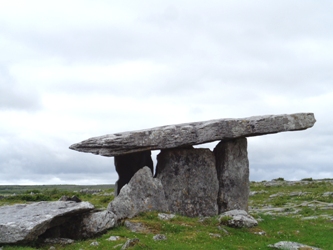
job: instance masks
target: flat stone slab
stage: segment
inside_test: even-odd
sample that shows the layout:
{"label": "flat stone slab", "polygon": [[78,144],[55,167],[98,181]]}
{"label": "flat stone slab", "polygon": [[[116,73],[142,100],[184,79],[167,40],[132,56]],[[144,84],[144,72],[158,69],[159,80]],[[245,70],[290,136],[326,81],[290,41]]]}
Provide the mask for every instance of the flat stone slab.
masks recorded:
{"label": "flat stone slab", "polygon": [[[58,201],[53,202],[40,202],[29,204],[20,204],[0,207],[0,244],[4,244],[26,242],[34,240],[48,229],[56,224],[55,218],[60,221],[61,224],[71,217],[65,218],[68,216],[86,212],[93,209],[95,207],[88,202]],[[61,219],[58,217],[64,217]]]}
{"label": "flat stone slab", "polygon": [[70,149],[82,152],[91,153],[104,156],[114,156],[141,151],[163,149],[174,148],[200,144],[220,140],[263,135],[289,131],[303,130],[312,127],[316,121],[313,113],[298,113],[294,114],[255,116],[246,118],[232,119],[231,118],[206,121],[165,126],[142,130],[111,134],[91,138],[76,144],[71,145]]}

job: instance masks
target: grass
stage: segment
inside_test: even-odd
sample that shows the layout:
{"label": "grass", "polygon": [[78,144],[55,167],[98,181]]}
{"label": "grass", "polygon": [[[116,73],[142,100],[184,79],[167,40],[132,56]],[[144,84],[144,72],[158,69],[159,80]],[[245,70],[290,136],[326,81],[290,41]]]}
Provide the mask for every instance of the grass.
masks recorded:
{"label": "grass", "polygon": [[34,202],[41,201],[54,201],[59,200],[59,198],[65,195],[70,197],[74,195],[78,197],[79,199],[90,202],[95,205],[96,208],[106,208],[108,204],[114,197],[110,195],[96,195],[85,193],[79,191],[84,189],[97,190],[101,190],[101,193],[105,193],[107,194],[113,192],[113,185],[84,186],[66,185],[52,185],[48,186],[42,185],[44,186],[0,186],[0,205],[10,205],[20,203]]}
{"label": "grass", "polygon": [[[285,215],[258,213],[251,213],[255,218],[260,219],[259,225],[253,228],[245,229],[238,229],[227,227],[224,222],[215,217],[201,219],[178,216],[168,221],[159,220],[156,212],[144,213],[130,220],[134,222],[139,222],[146,226],[147,230],[145,233],[136,233],[129,231],[124,225],[109,230],[104,234],[93,239],[82,240],[66,246],[52,245],[58,249],[66,249],[70,250],[79,249],[115,249],[120,249],[127,239],[139,238],[139,244],[129,249],[183,249],[213,249],[238,250],[271,249],[267,245],[282,241],[293,241],[328,250],[333,249],[333,207],[324,209],[312,201],[328,203],[333,203],[333,197],[321,195],[326,192],[333,192],[333,186],[331,182],[304,181],[294,185],[287,185],[283,180],[279,180],[279,186],[266,186],[267,182],[251,183],[251,191],[266,191],[250,197],[249,205],[256,208],[275,207],[283,207],[285,212],[290,212],[289,216]],[[105,207],[114,196],[79,194],[80,198],[93,204],[98,207]],[[49,249],[51,245],[37,244],[30,247],[24,246],[3,246],[3,250]],[[66,193],[67,195],[78,194],[73,191],[58,190],[53,195],[43,192],[34,192],[38,195],[49,195],[53,199]],[[154,241],[153,236],[157,234],[164,234],[168,238],[164,241]],[[8,202],[12,203],[21,202],[22,197],[8,201],[7,198],[0,200],[1,204]],[[108,241],[109,236],[120,236],[119,241]],[[309,216],[319,216],[318,218],[310,220],[301,219]],[[89,245],[96,240],[100,244],[97,246]],[[289,195],[294,192],[299,192],[303,195]],[[109,193],[112,189],[104,189],[103,192]],[[281,195],[274,197],[269,197],[277,193]],[[319,217],[322,215],[330,216],[329,218]],[[303,204],[312,204],[309,207]],[[21,195],[28,195],[26,192]]]}

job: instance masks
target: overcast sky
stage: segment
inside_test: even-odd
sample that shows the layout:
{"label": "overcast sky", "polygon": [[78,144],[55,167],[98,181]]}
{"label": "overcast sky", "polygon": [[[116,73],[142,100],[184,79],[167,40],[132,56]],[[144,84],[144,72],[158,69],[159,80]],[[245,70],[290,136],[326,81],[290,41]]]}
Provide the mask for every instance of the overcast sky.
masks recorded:
{"label": "overcast sky", "polygon": [[[248,138],[248,149],[250,164],[250,179],[258,181],[282,177],[289,180],[308,178],[333,178],[332,158],[333,152],[333,2],[324,0],[234,1],[172,1],[97,1],[32,1],[0,0],[0,184],[91,184],[114,183],[117,179],[112,158],[77,152],[67,149],[70,145],[95,136],[172,124],[224,118],[239,118],[257,115],[314,112],[317,121],[314,127],[304,131]],[[216,143],[202,146],[213,148]]]}

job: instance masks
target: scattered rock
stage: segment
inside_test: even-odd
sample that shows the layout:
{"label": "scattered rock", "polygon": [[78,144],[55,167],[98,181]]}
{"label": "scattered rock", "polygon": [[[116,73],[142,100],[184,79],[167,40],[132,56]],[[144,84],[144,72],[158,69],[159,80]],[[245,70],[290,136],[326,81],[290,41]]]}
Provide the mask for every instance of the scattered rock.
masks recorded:
{"label": "scattered rock", "polygon": [[72,216],[93,210],[94,206],[87,202],[81,202],[79,203],[70,201],[66,202],[62,201],[57,201],[53,202],[38,202],[30,204],[21,204],[9,206],[0,206],[0,243],[20,243],[35,240],[49,228],[58,224],[61,224],[69,220],[71,216]]}
{"label": "scattered rock", "polygon": [[100,244],[96,241],[95,241],[91,243],[90,246],[98,246]]}
{"label": "scattered rock", "polygon": [[106,240],[111,241],[117,241],[121,238],[118,236],[111,236]]}
{"label": "scattered rock", "polygon": [[261,235],[266,235],[266,232],[264,231],[256,231],[258,232],[254,232],[254,234]]}
{"label": "scattered rock", "polygon": [[323,197],[326,197],[333,196],[333,192],[325,192],[323,195]]}
{"label": "scattered rock", "polygon": [[151,171],[148,167],[144,167],[137,172],[130,181],[129,183],[122,188],[119,194],[113,201],[109,203],[108,210],[116,214],[118,220],[127,218],[131,218],[137,215],[142,212],[149,211],[155,211],[168,212],[168,206],[161,181],[159,179],[153,178]]}
{"label": "scattered rock", "polygon": [[218,199],[217,200],[219,214],[226,211],[237,209],[248,211],[249,178],[249,164],[247,152],[247,138],[237,138],[239,139],[221,141],[214,149],[214,152],[216,160],[216,166],[219,185]]}
{"label": "scattered rock", "polygon": [[318,219],[318,216],[310,216],[301,218],[303,220],[311,220]]}
{"label": "scattered rock", "polygon": [[172,212],[191,217],[202,216],[213,216],[218,214],[218,208],[216,203],[218,192],[218,182],[217,178],[214,154],[208,149],[180,148],[172,149],[162,150],[157,157],[158,161],[156,169],[156,179],[160,179],[163,185],[169,210]]}
{"label": "scattered rock", "polygon": [[221,238],[221,235],[219,234],[209,233],[209,237],[210,236],[213,238]]}
{"label": "scattered rock", "polygon": [[167,240],[167,237],[163,234],[158,234],[154,236],[153,235],[153,239],[156,241],[163,240]]}
{"label": "scattered rock", "polygon": [[135,239],[128,239],[124,245],[122,246],[121,250],[124,250],[130,247],[132,247],[139,243],[139,239],[137,238],[133,238]]}
{"label": "scattered rock", "polygon": [[296,196],[303,196],[309,194],[309,192],[303,192],[299,191],[301,192],[293,192],[289,193],[289,196],[293,197]]}
{"label": "scattered rock", "polygon": [[86,189],[82,189],[78,192],[85,194],[94,194],[102,192],[102,190],[100,189],[92,189],[84,188]]}
{"label": "scattered rock", "polygon": [[226,229],[221,226],[218,226],[218,229],[222,231],[227,235],[230,233],[226,230]]}
{"label": "scattered rock", "polygon": [[286,195],[285,194],[281,192],[278,192],[280,193],[273,194],[269,196],[269,198],[273,198],[278,197]]}
{"label": "scattered rock", "polygon": [[145,233],[149,231],[150,230],[141,223],[137,222],[133,222],[126,220],[124,224],[131,232],[134,232]]}
{"label": "scattered rock", "polygon": [[59,200],[60,201],[68,201],[81,202],[81,201],[78,197],[74,195],[71,197],[69,197],[65,195],[66,196],[62,196]]}
{"label": "scattered rock", "polygon": [[173,214],[159,213],[158,216],[159,219],[164,220],[168,220],[172,219],[177,215]]}
{"label": "scattered rock", "polygon": [[285,241],[281,241],[272,245],[267,245],[270,247],[278,249],[289,250],[302,250],[300,249],[309,250],[322,250],[319,248],[313,247],[306,245],[295,242]]}
{"label": "scattered rock", "polygon": [[52,244],[58,244],[65,245],[74,243],[74,240],[66,238],[48,238],[44,240],[45,243]]}
{"label": "scattered rock", "polygon": [[259,222],[261,222],[265,220],[260,217],[256,217],[258,218],[254,218]]}
{"label": "scattered rock", "polygon": [[253,196],[259,194],[264,194],[269,192],[262,190],[260,191],[251,191],[249,192],[249,196]]}
{"label": "scattered rock", "polygon": [[232,210],[221,214],[219,217],[219,221],[222,222],[224,221],[222,220],[226,220],[228,226],[233,227],[239,228],[246,227],[248,228],[253,227],[258,225],[258,222],[244,210]]}
{"label": "scattered rock", "polygon": [[[52,246],[48,249],[50,250],[54,250],[57,249],[53,246]],[[2,248],[0,248],[0,250],[2,250]]]}

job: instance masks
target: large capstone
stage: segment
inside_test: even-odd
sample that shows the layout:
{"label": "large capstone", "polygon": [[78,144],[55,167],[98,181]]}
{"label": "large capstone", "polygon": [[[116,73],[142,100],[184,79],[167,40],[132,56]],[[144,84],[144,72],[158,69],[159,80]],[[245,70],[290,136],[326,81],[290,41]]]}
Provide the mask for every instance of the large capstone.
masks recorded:
{"label": "large capstone", "polygon": [[153,162],[151,158],[151,151],[142,151],[144,152],[139,152],[122,155],[116,156],[114,157],[114,161],[115,167],[119,177],[118,181],[116,183],[115,194],[118,195],[122,187],[127,184],[138,170],[146,166],[150,169],[150,170],[153,175]]}
{"label": "large capstone", "polygon": [[218,213],[217,201],[218,189],[219,188],[216,171],[214,154],[208,149],[178,148],[174,149],[162,150],[158,156],[157,155],[158,162],[156,170],[156,178],[160,179],[163,185],[170,211],[176,213],[191,217],[200,216],[212,216]]}
{"label": "large capstone", "polygon": [[299,113],[293,114],[257,116],[245,118],[231,119],[222,119],[165,126],[142,130],[110,134],[91,138],[76,144],[71,145],[70,148],[77,151],[91,153],[106,156],[114,156],[142,151],[161,149],[166,149],[200,144],[220,140],[231,139],[269,134],[290,131],[303,130],[312,127],[316,121],[313,113]]}
{"label": "large capstone", "polygon": [[247,152],[247,138],[240,138],[238,139],[228,140],[222,141],[215,147],[214,152],[216,160],[217,174],[219,182],[219,189],[217,202],[220,213],[231,210],[238,209],[247,211],[248,205],[249,183],[249,164]]}

